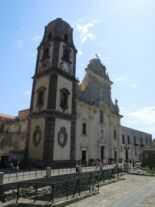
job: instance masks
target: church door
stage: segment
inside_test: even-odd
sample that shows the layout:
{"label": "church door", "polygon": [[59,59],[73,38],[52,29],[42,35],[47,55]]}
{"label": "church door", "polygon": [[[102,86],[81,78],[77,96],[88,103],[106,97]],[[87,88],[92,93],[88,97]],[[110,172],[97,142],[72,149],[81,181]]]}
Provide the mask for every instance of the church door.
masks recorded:
{"label": "church door", "polygon": [[85,163],[86,163],[86,150],[82,150],[82,162]]}

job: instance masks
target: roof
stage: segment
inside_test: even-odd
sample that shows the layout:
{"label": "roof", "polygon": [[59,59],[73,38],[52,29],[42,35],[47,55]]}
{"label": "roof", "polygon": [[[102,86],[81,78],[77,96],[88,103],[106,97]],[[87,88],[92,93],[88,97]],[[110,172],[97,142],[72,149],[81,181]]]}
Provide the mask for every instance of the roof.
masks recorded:
{"label": "roof", "polygon": [[115,104],[114,104],[111,97],[111,87],[112,81],[110,80],[108,75],[106,71],[106,67],[102,64],[99,58],[98,57],[91,60],[90,61],[86,69],[86,73],[84,78],[82,82],[79,86],[78,90],[77,99],[81,101],[85,102],[89,104],[99,106],[103,101],[108,106],[112,113],[113,113],[119,116],[120,117],[122,117],[119,113],[118,101],[116,99]]}
{"label": "roof", "polygon": [[58,25],[63,24],[67,26],[68,27],[70,27],[69,23],[65,21],[61,18],[56,18],[56,19],[51,21],[51,22],[48,23],[48,26],[53,25],[55,26],[56,25],[60,26]]}
{"label": "roof", "polygon": [[16,117],[11,115],[0,113],[0,119],[5,120],[12,120],[16,118]]}

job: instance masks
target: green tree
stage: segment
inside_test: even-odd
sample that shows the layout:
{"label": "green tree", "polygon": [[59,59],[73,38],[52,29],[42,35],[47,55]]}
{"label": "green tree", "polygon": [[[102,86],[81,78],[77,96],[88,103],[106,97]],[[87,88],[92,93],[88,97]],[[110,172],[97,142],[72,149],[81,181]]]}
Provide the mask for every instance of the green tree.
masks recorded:
{"label": "green tree", "polygon": [[153,149],[147,149],[142,152],[141,157],[142,167],[149,167],[149,169],[152,169],[155,165],[155,148]]}

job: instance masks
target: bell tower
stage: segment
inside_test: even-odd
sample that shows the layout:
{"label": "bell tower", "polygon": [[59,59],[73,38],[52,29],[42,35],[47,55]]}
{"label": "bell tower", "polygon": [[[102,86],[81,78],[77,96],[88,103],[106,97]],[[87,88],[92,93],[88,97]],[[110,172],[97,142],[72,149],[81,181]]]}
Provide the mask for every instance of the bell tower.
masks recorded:
{"label": "bell tower", "polygon": [[38,53],[37,57],[35,73],[33,77],[33,84],[30,108],[30,114],[28,128],[28,136],[26,148],[28,159],[35,163],[50,164],[69,162],[74,161],[75,151],[75,127],[76,105],[75,101],[76,99],[76,83],[77,81],[75,77],[76,69],[76,55],[77,51],[73,42],[73,30],[68,23],[59,18],[49,23],[45,28],[44,36],[38,48]]}

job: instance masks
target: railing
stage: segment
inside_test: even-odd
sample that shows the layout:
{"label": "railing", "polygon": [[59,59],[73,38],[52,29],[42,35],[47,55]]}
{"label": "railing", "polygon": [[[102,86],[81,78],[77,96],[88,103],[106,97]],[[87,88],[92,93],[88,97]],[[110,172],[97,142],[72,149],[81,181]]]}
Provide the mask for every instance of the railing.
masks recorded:
{"label": "railing", "polygon": [[135,167],[131,167],[128,169],[128,173],[131,174],[137,175],[150,176],[155,176],[155,174],[147,171],[148,170],[143,169],[141,166],[137,166]]}
{"label": "railing", "polygon": [[[3,183],[10,183],[20,181],[34,179],[42,178],[46,176],[46,170],[34,170],[36,171],[20,172],[16,171],[15,173],[10,173],[4,174],[3,179]],[[68,168],[64,169],[55,169],[51,170],[51,176],[63,175],[68,174],[72,174],[76,173],[76,169],[74,168]],[[93,166],[89,167],[82,167],[82,172],[89,172],[97,170],[99,170],[99,167],[97,166]],[[109,169],[113,167],[109,165],[110,166],[105,167],[105,169]]]}
{"label": "railing", "polygon": [[109,180],[117,178],[122,175],[122,172],[120,168],[113,168],[111,169],[101,170],[97,170],[93,172],[87,174],[87,176],[83,174],[77,173],[74,176],[74,178],[66,179],[68,180],[65,179],[59,182],[53,182],[52,179],[46,179],[41,182],[42,181],[34,181],[36,182],[29,181],[19,182],[0,185],[0,200],[3,204],[3,202],[7,202],[13,199],[16,203],[20,203],[25,199],[27,203],[32,202],[45,202],[47,205],[47,202],[52,204],[56,203],[77,197],[83,195],[88,195],[92,193],[98,193],[99,191],[99,187],[101,182],[106,182],[104,181]]}

